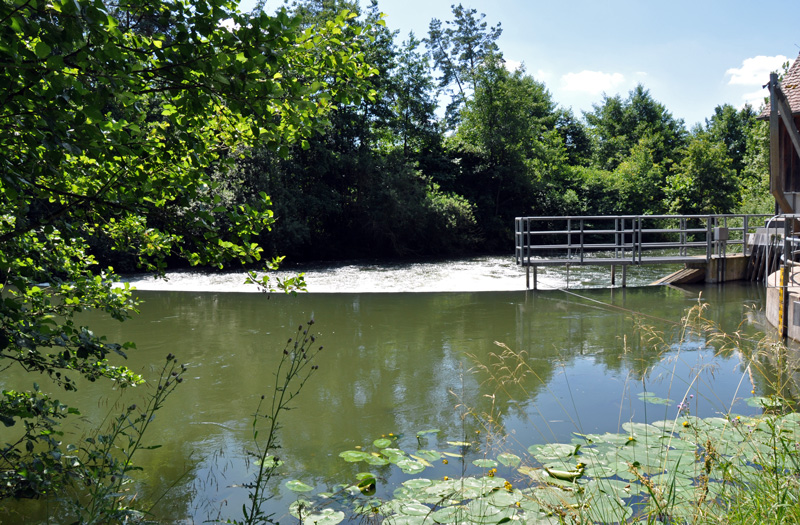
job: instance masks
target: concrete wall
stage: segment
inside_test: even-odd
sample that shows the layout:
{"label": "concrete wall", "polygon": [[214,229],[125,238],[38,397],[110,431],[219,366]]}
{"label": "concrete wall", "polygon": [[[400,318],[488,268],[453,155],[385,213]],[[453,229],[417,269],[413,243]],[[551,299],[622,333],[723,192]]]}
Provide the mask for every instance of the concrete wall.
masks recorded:
{"label": "concrete wall", "polygon": [[[780,323],[780,309],[781,305],[780,282],[780,272],[775,272],[769,276],[766,298],[766,313],[767,321],[775,327],[779,327]],[[787,337],[792,340],[800,341],[800,287],[793,286],[789,286],[788,291],[789,295],[787,309]],[[798,278],[800,272],[796,270],[794,279]]]}
{"label": "concrete wall", "polygon": [[749,256],[739,255],[730,255],[723,258],[714,255],[709,262],[689,263],[685,264],[687,268],[706,268],[705,277],[705,282],[713,284],[730,281],[743,280],[746,278],[746,272],[749,261]]}

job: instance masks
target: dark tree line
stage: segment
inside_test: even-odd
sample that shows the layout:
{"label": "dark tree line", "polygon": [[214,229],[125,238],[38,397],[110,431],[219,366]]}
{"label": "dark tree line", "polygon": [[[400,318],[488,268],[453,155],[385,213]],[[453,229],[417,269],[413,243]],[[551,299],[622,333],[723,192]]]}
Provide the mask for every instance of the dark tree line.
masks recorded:
{"label": "dark tree line", "polygon": [[719,106],[705,124],[690,130],[640,84],[626,95],[606,96],[580,117],[556,103],[545,85],[522,69],[509,71],[499,47],[500,25],[490,26],[476,10],[454,5],[451,20],[431,20],[428,36],[401,36],[383,24],[377,1],[361,7],[357,0],[300,0],[291,7],[309,26],[323,24],[343,9],[357,12],[367,39],[363,58],[379,72],[369,80],[374,96],[355,103],[338,103],[325,128],[282,152],[263,147],[238,151],[235,169],[215,173],[224,205],[231,207],[257,201],[262,192],[271,197],[276,223],[260,240],[267,250],[296,260],[457,255],[510,251],[514,216],[524,215],[718,213],[742,210],[768,212],[772,208],[764,186],[764,128],[751,107]]}

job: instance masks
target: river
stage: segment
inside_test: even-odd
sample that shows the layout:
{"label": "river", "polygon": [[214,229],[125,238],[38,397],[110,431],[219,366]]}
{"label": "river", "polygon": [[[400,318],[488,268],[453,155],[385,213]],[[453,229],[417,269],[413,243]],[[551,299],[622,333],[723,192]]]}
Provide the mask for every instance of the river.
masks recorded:
{"label": "river", "polygon": [[[424,448],[458,452],[450,442],[470,442],[467,459],[509,450],[522,455],[530,444],[569,441],[575,433],[618,431],[625,421],[651,421],[677,417],[676,404],[691,394],[693,415],[756,412],[745,403],[752,389],[769,394],[768,380],[746,372],[747,351],[713,349],[702,334],[689,335],[680,345],[675,343],[686,310],[701,303],[708,305],[707,316],[728,331],[741,330],[755,341],[762,326],[763,289],[746,283],[681,288],[641,286],[664,274],[663,268],[630,275],[628,288],[608,288],[608,271],[540,271],[541,291],[526,291],[524,274],[508,258],[479,258],[462,261],[418,265],[360,264],[306,268],[309,293],[293,296],[249,293],[241,273],[211,276],[179,272],[163,283],[144,276],[131,276],[142,302],[140,316],[121,324],[91,312],[83,320],[96,331],[115,341],[136,341],[126,364],[151,379],[167,353],[173,353],[190,368],[186,379],[158,414],[147,440],[162,447],[140,453],[136,460],[144,469],[137,491],[142,502],[163,496],[153,512],[163,522],[197,522],[240,517],[252,464],[252,416],[262,395],[270,398],[274,370],[288,338],[311,318],[317,342],[324,347],[314,362],[319,366],[281,422],[281,467],[269,508],[280,520],[296,496],[285,483],[297,479],[321,491],[355,481],[355,475],[370,466],[345,462],[338,454],[391,434],[400,448],[413,451],[418,445],[417,432],[439,428],[440,433],[427,435]],[[83,407],[83,422],[96,425],[111,412],[141,398],[149,388],[110,393],[106,384],[86,384],[75,394],[63,394],[63,400]],[[2,512],[28,522],[42,521],[48,509],[17,504]],[[424,473],[426,477],[458,476],[471,464],[466,460],[438,464]],[[386,467],[379,474],[388,493],[408,476]],[[673,401],[666,405],[644,404],[640,395],[644,391]],[[67,427],[64,441],[80,439],[86,428]],[[23,376],[2,378],[4,388],[30,380]],[[496,341],[515,351],[519,359],[496,357],[503,351]],[[653,329],[646,338],[636,327],[643,324]],[[666,344],[655,346],[650,337],[660,337]]]}

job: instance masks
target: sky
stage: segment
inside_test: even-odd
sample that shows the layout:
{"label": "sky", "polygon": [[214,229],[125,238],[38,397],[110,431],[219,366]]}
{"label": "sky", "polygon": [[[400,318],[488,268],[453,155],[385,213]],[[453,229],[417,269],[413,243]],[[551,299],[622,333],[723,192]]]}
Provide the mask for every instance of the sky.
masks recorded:
{"label": "sky", "polygon": [[[800,52],[800,0],[601,0],[473,0],[461,2],[463,6],[484,14],[489,26],[500,25],[503,31],[498,44],[509,68],[524,65],[526,72],[546,85],[555,103],[574,112],[579,117],[603,101],[604,96],[626,95],[640,83],[676,118],[683,119],[688,129],[712,116],[716,106],[727,103],[739,108],[748,102],[758,109],[767,93],[762,86],[767,83],[770,71],[778,70],[784,62],[794,60]],[[389,29],[399,30],[398,40],[405,40],[412,30],[418,38],[426,37],[430,19],[451,20],[453,0],[379,0],[378,5]],[[244,0],[240,7],[244,10],[255,0]],[[274,0],[266,7],[283,5]]]}

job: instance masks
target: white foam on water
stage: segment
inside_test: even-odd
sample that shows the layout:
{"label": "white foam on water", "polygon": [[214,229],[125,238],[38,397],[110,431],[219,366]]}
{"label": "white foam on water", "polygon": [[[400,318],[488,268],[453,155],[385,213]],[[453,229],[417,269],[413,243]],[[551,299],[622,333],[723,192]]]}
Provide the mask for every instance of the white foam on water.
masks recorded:
{"label": "white foam on water", "polygon": [[[505,291],[524,291],[526,287],[525,270],[516,265],[513,257],[488,256],[449,261],[409,263],[365,263],[317,265],[275,272],[273,278],[287,278],[301,272],[305,274],[308,292],[316,293],[436,292]],[[244,271],[217,273],[209,273],[194,271],[173,271],[167,273],[165,279],[143,274],[124,276],[123,281],[140,290],[234,292],[260,292],[257,286],[245,283],[246,275]],[[558,288],[564,280],[554,274],[552,278],[540,269],[538,283],[540,288]]]}
{"label": "white foam on water", "polygon": [[[271,282],[276,278],[287,278],[304,272],[308,293],[474,292],[481,291],[526,291],[526,271],[510,256],[484,256],[457,260],[409,263],[373,263],[365,262],[330,264],[315,264],[274,272]],[[143,274],[124,276],[123,281],[140,290],[224,292],[247,292],[256,293],[261,291],[256,285],[246,284],[246,273],[242,271],[211,273],[187,270],[168,272],[165,279]],[[586,266],[567,269],[563,267],[539,267],[537,274],[537,289],[542,290],[568,288],[611,288],[610,271],[607,266]],[[672,269],[652,267],[629,267],[627,286],[644,286],[661,276],[668,275]],[[618,269],[616,286],[621,285],[621,273]],[[531,271],[531,287],[533,278]]]}

